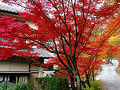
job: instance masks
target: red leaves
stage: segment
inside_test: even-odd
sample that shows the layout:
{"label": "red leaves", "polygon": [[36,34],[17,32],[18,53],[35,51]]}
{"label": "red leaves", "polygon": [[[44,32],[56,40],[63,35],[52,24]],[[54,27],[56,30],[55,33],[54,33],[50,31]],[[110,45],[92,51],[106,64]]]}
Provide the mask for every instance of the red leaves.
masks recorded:
{"label": "red leaves", "polygon": [[0,19],[0,29],[1,33],[0,34],[0,38],[2,38],[1,42],[0,40],[1,49],[0,51],[4,53],[1,53],[1,59],[5,59],[12,56],[13,55],[21,56],[26,58],[35,57],[34,60],[36,57],[34,56],[38,54],[34,54],[30,52],[31,49],[29,48],[33,48],[32,47],[35,43],[29,40],[27,40],[28,36],[30,39],[36,40],[36,38],[32,38],[33,36],[36,32],[32,33],[34,32],[31,30],[34,30],[30,28],[28,24],[24,23],[25,22],[18,21],[18,19],[10,17],[5,16],[1,18]]}
{"label": "red leaves", "polygon": [[[46,64],[41,65],[45,67],[55,65],[53,64],[58,65],[59,73],[63,72],[67,75],[62,75],[69,77],[72,72],[73,76],[74,78],[75,76],[75,72],[77,71],[76,67],[78,68],[78,72],[81,76],[85,74],[85,72],[90,71],[97,70],[99,69],[101,64],[102,64],[102,59],[101,61],[100,56],[103,52],[105,47],[106,41],[112,33],[112,30],[118,24],[119,20],[119,17],[117,21],[117,18],[114,27],[110,26],[112,29],[103,29],[103,24],[106,24],[106,20],[108,20],[117,10],[118,6],[113,4],[109,5],[108,4],[104,4],[101,8],[97,8],[98,6],[101,2],[100,0],[88,0],[78,0],[71,2],[69,1],[71,0],[39,0],[35,0],[31,3],[30,4],[31,0],[28,0],[27,5],[28,12],[20,13],[19,14],[23,19],[24,20],[28,20],[36,25],[38,28],[34,29],[30,28],[26,23],[19,21],[16,19],[5,17],[0,18],[0,30],[1,32],[0,37],[7,41],[8,42],[2,41],[0,42],[3,46],[7,46],[13,49],[25,49],[26,51],[17,52],[15,53],[19,55],[28,58],[31,56],[36,56],[31,54],[30,50],[31,50],[32,46],[36,45],[39,47],[44,48],[50,51],[53,51],[56,55],[56,57],[51,60]],[[53,45],[49,47],[46,47],[45,44],[47,41],[52,42]],[[33,62],[36,59],[32,59]],[[58,74],[58,76],[59,76],[63,74]],[[16,41],[16,43],[13,42]]]}
{"label": "red leaves", "polygon": [[12,56],[15,52],[15,51],[8,47],[0,47],[0,60],[5,59],[12,57]]}
{"label": "red leaves", "polygon": [[[95,14],[98,16],[103,17],[109,15],[109,16],[114,14],[117,10],[118,6],[117,4],[113,5],[109,6],[111,5],[104,5],[104,7],[101,7]],[[114,11],[114,12],[113,13],[113,11]]]}

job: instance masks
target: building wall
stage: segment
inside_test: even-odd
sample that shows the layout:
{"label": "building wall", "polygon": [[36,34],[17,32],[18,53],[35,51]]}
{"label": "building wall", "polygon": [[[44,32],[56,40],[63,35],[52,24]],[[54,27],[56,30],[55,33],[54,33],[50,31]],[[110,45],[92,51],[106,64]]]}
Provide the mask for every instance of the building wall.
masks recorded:
{"label": "building wall", "polygon": [[[30,73],[29,70],[29,64],[28,64],[24,62],[0,62],[0,74],[5,73],[26,73],[24,72],[28,73],[29,72],[30,74],[30,78],[41,77],[43,77],[43,68],[42,67],[34,66],[35,65],[31,66],[30,71]],[[42,58],[42,60],[43,60],[43,59]]]}
{"label": "building wall", "polygon": [[23,71],[27,71],[28,72],[29,71],[29,67],[28,64],[23,63],[11,62],[0,62],[0,72],[3,71],[19,71],[17,72]]}

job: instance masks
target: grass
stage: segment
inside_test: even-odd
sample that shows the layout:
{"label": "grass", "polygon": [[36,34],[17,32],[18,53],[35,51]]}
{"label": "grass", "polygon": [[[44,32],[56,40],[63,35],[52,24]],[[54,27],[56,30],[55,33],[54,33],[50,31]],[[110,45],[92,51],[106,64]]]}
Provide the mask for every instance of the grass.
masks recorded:
{"label": "grass", "polygon": [[89,82],[91,83],[91,87],[90,88],[86,85],[88,87],[82,89],[85,90],[103,90],[103,82],[100,80],[97,80]]}
{"label": "grass", "polygon": [[120,68],[119,66],[116,70],[119,75],[120,75]]}

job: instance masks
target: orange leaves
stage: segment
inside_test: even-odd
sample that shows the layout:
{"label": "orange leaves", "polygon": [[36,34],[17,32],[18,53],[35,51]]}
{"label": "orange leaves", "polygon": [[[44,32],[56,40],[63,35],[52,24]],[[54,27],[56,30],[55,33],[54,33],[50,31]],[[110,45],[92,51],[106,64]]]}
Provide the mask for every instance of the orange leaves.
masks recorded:
{"label": "orange leaves", "polygon": [[117,32],[115,31],[119,30],[120,26],[120,15],[119,15],[114,19],[109,21],[109,22],[105,29],[104,34],[105,32],[107,37],[107,34],[111,33],[108,31]]}
{"label": "orange leaves", "polygon": [[[113,15],[117,11],[118,5],[112,5],[110,6],[110,5],[107,5],[106,4],[98,10],[98,12],[96,13],[96,15],[102,17],[106,16],[106,15]],[[112,11],[112,10],[114,10]],[[114,11],[114,12],[113,12]],[[98,15],[97,14],[98,14]]]}
{"label": "orange leaves", "polygon": [[116,4],[120,2],[120,0],[104,0],[102,1],[107,1],[109,3],[115,3]]}

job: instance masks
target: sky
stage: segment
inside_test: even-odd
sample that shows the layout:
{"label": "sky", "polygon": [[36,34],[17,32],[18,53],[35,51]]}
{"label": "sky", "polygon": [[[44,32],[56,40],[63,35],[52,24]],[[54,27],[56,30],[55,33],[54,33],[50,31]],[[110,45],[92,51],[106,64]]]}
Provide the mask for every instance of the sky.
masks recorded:
{"label": "sky", "polygon": [[[21,12],[25,11],[24,10],[23,8],[19,6],[13,5],[14,6],[9,6],[10,7],[8,9],[11,9],[12,11],[17,10]],[[5,8],[9,7],[8,6],[8,4],[4,3],[0,0],[0,9],[3,8],[7,7]],[[104,4],[102,3],[98,5],[98,8],[102,5]]]}
{"label": "sky", "polygon": [[14,12],[19,11],[19,12],[23,12],[24,10],[22,7],[13,5],[14,6],[7,5],[9,4],[3,3],[1,0],[0,3],[0,9],[7,10]]}

